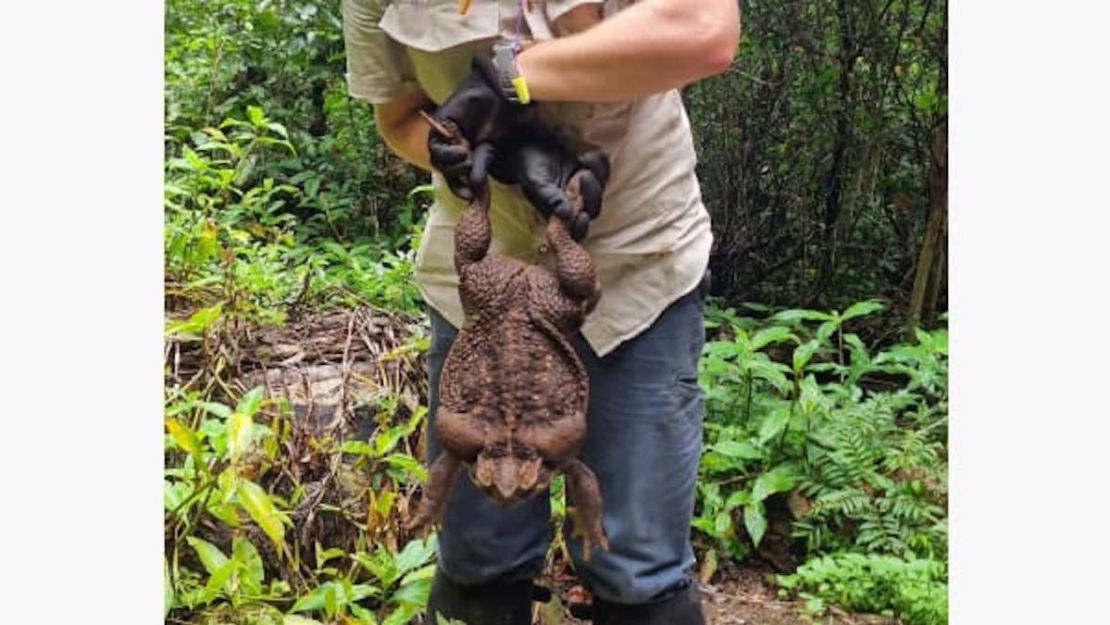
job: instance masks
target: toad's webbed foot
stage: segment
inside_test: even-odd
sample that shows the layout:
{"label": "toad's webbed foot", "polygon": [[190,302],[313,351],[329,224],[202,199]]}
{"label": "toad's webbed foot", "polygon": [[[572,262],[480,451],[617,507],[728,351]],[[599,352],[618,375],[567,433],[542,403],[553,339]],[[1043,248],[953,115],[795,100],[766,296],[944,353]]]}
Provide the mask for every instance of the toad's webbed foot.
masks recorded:
{"label": "toad's webbed foot", "polygon": [[567,479],[567,487],[574,504],[574,511],[570,514],[574,527],[571,535],[582,538],[583,560],[589,562],[591,555],[591,546],[595,543],[605,550],[609,550],[609,543],[602,524],[602,503],[600,489],[595,475],[581,460],[575,459],[569,462],[564,469]]}
{"label": "toad's webbed foot", "polygon": [[421,528],[431,523],[440,523],[447,498],[456,481],[460,469],[462,465],[459,459],[446,451],[442,451],[431,467],[428,480],[424,487],[423,497],[416,512],[406,524],[404,529],[411,531]]}

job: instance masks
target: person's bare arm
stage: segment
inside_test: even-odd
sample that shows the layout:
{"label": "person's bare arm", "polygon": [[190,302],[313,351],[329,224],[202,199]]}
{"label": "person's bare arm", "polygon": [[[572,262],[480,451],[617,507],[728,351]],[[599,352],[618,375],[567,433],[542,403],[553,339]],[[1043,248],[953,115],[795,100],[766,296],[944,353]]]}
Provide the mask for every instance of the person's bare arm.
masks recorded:
{"label": "person's bare arm", "polygon": [[565,101],[598,102],[625,100],[684,86],[699,79],[722,72],[731,64],[740,36],[740,18],[737,0],[642,0],[580,33],[535,44],[519,54],[518,63],[519,72],[527,81],[531,95],[536,101]]}
{"label": "person's bare arm", "polygon": [[430,111],[435,107],[422,90],[416,90],[390,101],[374,105],[375,117],[378,133],[393,152],[406,161],[428,171],[432,169],[427,145],[429,128],[428,124],[419,114],[420,110]]}

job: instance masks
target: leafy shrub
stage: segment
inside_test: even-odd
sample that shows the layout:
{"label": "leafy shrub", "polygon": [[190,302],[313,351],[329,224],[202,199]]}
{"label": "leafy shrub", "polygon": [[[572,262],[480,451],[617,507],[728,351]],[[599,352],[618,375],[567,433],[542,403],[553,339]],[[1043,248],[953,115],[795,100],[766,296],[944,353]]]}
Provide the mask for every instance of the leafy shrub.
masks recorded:
{"label": "leafy shrub", "polygon": [[[410,540],[401,550],[369,540],[370,525],[393,526],[399,522],[398,486],[427,478],[420,462],[397,446],[421,425],[427,411],[417,410],[404,422],[382,426],[366,441],[335,442],[323,438],[297,443],[296,428],[280,401],[264,399],[262,386],[245,393],[234,408],[205,398],[203,393],[169,389],[166,410],[164,501],[167,532],[166,572],[166,610],[185,614],[200,613],[245,623],[279,623],[290,614],[320,614],[332,621],[348,617],[354,622],[402,625],[425,607],[434,569],[435,537]],[[294,515],[312,496],[301,482],[288,483],[294,471],[307,471],[307,457],[337,458],[346,453],[352,461],[326,471],[339,473],[361,497],[375,479],[374,499],[363,520],[346,519],[358,528],[357,546],[351,550],[316,545],[311,555],[302,552],[302,526],[292,533]]]}
{"label": "leafy shrub", "polygon": [[811,554],[852,549],[878,553],[933,555],[946,550],[946,466],[944,456],[947,334],[919,332],[915,345],[895,345],[872,357],[859,336],[844,329],[846,323],[878,312],[883,307],[875,302],[860,302],[841,313],[798,310],[783,311],[762,320],[738,316],[733,310],[711,312],[709,322],[722,336],[707,343],[700,367],[700,380],[706,391],[707,441],[698,488],[699,511],[693,525],[735,558],[741,558],[761,542],[768,527],[766,503],[773,494],[788,495],[795,521],[792,531]]}
{"label": "leafy shrub", "polygon": [[811,612],[822,612],[826,601],[854,611],[889,614],[897,617],[906,625],[944,625],[948,622],[947,569],[945,563],[930,559],[902,559],[895,556],[853,553],[845,553],[814,558],[799,567],[795,574],[777,576],[777,581],[786,591],[794,592],[808,599]]}

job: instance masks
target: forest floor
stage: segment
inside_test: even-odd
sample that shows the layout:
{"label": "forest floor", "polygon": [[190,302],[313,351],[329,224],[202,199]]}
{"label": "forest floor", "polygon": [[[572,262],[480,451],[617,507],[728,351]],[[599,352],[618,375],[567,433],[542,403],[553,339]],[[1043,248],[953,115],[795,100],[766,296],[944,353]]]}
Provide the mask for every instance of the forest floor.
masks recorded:
{"label": "forest floor", "polygon": [[[806,614],[803,601],[779,598],[775,588],[764,580],[765,572],[749,567],[733,567],[717,576],[721,579],[699,585],[707,625],[899,625],[898,619],[878,615],[849,613],[832,606],[821,616],[810,616]],[[552,600],[545,604],[537,604],[533,621],[538,625],[589,625],[590,621],[577,618],[571,614],[569,603],[589,603],[589,593],[576,584],[572,576],[566,574],[546,583],[555,590]]]}

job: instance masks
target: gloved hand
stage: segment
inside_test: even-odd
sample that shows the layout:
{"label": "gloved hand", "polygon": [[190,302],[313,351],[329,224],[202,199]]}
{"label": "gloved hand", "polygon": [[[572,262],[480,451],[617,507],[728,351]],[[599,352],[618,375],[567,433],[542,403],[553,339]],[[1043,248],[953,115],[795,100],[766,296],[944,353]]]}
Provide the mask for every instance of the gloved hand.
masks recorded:
{"label": "gloved hand", "polygon": [[[484,152],[474,160],[476,165],[471,173],[471,181],[481,180],[486,175],[485,166],[488,161],[490,175],[503,183],[520,185],[525,196],[546,219],[552,214],[564,220],[574,219],[570,226],[571,235],[577,242],[585,237],[591,220],[597,218],[601,209],[601,200],[609,175],[609,162],[605,154],[599,150],[594,150],[577,157],[564,147],[551,135],[535,127],[517,126],[494,146],[491,160]],[[583,210],[575,215],[567,191],[569,181],[580,171],[579,192]]]}
{"label": "gloved hand", "polygon": [[500,139],[515,121],[521,106],[506,99],[501,90],[497,72],[489,58],[478,53],[472,60],[472,72],[433,115],[436,120],[452,122],[466,141],[466,145],[434,132],[429,132],[428,147],[432,166],[443,174],[449,186],[455,194],[467,200],[472,199],[472,193],[466,182],[473,179],[471,175],[474,164],[472,152],[480,143],[493,143]]}

